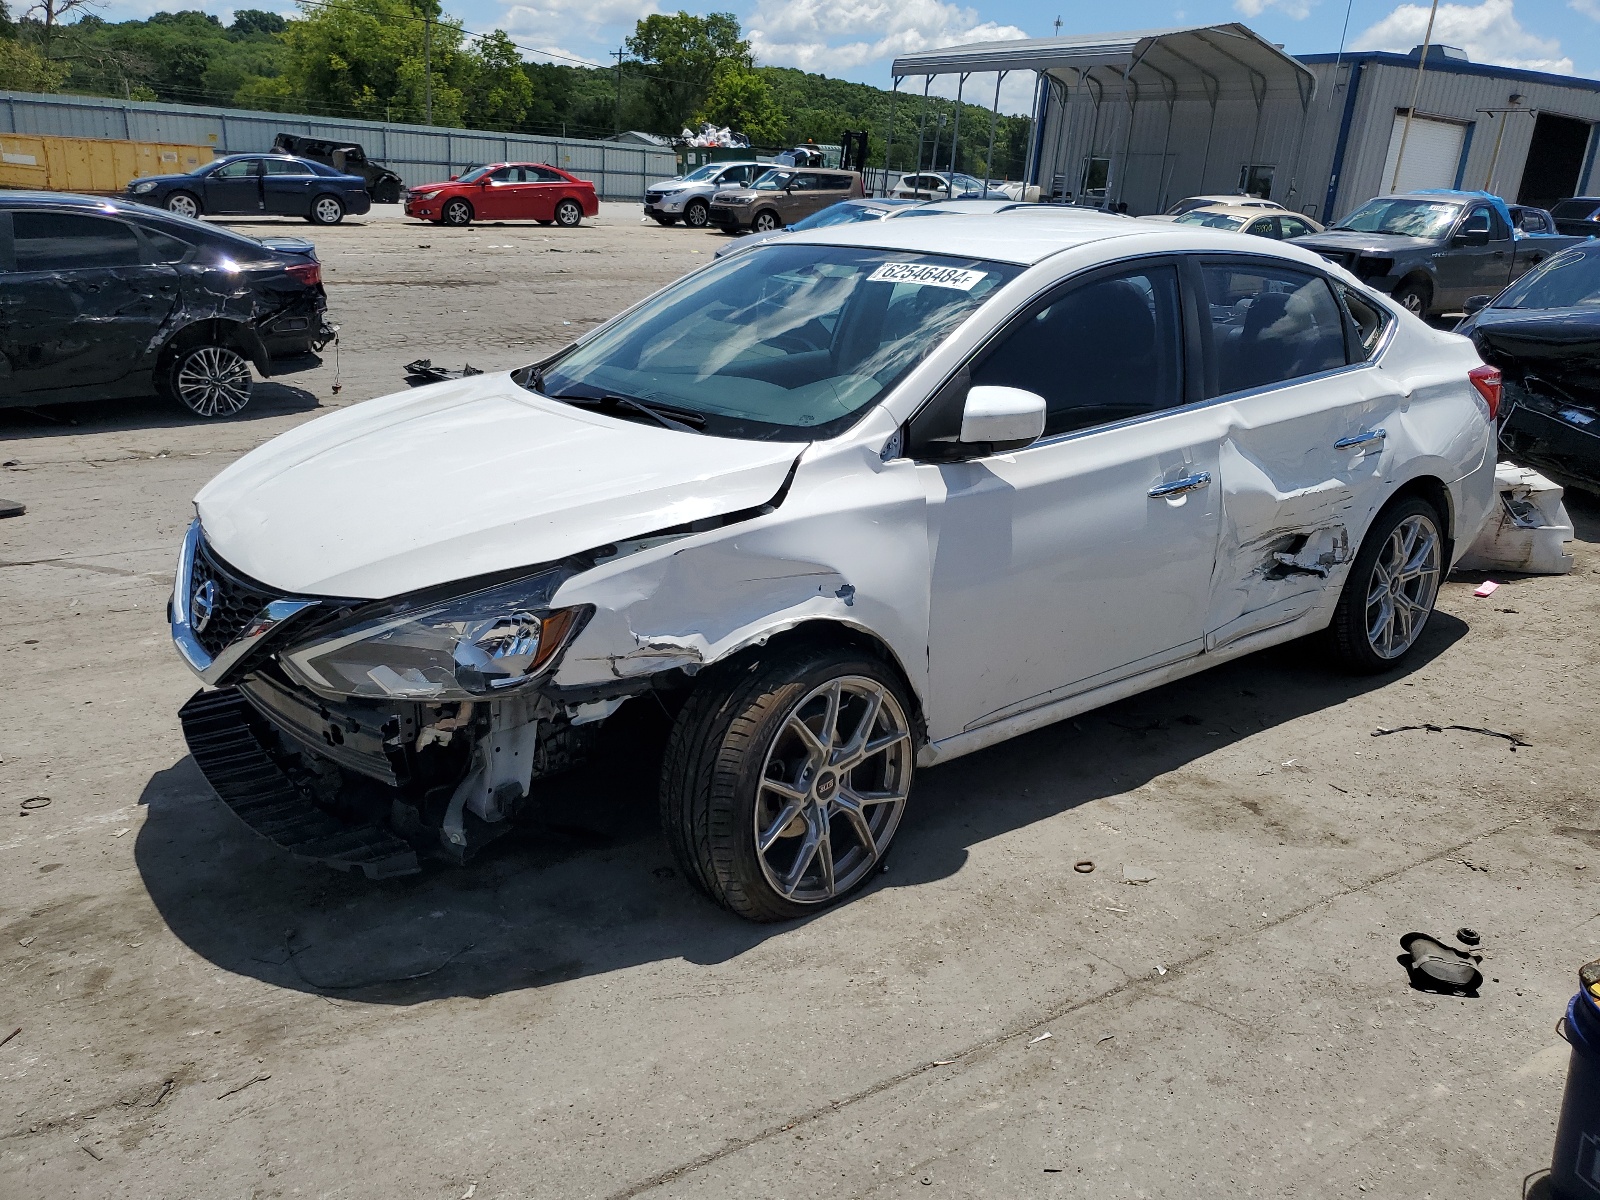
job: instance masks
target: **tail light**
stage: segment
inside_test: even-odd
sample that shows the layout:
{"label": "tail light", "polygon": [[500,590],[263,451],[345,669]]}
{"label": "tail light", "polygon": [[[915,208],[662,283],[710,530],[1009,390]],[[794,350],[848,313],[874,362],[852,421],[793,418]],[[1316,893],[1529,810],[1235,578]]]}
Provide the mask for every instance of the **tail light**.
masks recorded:
{"label": "tail light", "polygon": [[1496,419],[1502,396],[1502,375],[1500,370],[1492,366],[1484,365],[1473,368],[1468,374],[1468,379],[1487,403],[1491,420]]}
{"label": "tail light", "polygon": [[[320,263],[314,262],[288,264],[285,268],[286,273],[307,286],[315,286],[321,284],[321,272]],[[1498,380],[1498,371],[1495,376]]]}

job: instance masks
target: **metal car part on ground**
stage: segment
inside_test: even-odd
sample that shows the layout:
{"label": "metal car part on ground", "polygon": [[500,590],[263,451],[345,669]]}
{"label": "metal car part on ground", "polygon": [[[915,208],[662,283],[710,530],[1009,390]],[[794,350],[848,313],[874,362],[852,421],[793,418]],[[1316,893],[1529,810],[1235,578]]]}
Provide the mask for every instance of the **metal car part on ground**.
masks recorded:
{"label": "metal car part on ground", "polygon": [[136,204],[60,194],[0,193],[0,406],[45,404],[142,396],[157,390],[202,417],[232,416],[249,401],[252,365],[263,377],[302,365],[316,365],[314,353],[336,335],[326,318],[326,297],[314,246],[300,237],[254,238]]}
{"label": "metal car part on ground", "polygon": [[194,758],[232,808],[304,856],[379,875],[415,868],[417,854],[465,860],[539,806],[544,780],[580,761],[645,710],[673,722],[660,769],[663,829],[687,877],[720,904],[756,921],[801,916],[867,885],[914,806],[914,772],[1265,647],[1318,632],[1351,670],[1390,670],[1419,645],[1441,580],[1494,506],[1493,424],[1499,377],[1461,337],[1431,329],[1315,255],[1281,243],[1084,213],[865,223],[792,235],[691,273],[535,366],[432,385],[327,414],[245,455],[200,491],[171,599],[174,643],[206,686],[182,714]]}
{"label": "metal car part on ground", "polygon": [[684,176],[649,184],[643,198],[644,215],[664,225],[673,225],[681,219],[688,228],[703,229],[709,224],[712,199],[717,191],[745,187],[769,170],[769,165],[753,161],[707,163]]}
{"label": "metal car part on ground", "polygon": [[1484,360],[1503,372],[1506,402],[1500,416],[1500,441],[1512,461],[1536,467],[1559,482],[1600,494],[1600,241],[1586,240],[1550,258],[1486,303],[1474,297],[1474,310],[1456,329],[1471,338]]}
{"label": "metal car part on ground", "polygon": [[382,164],[369,159],[360,143],[337,142],[281,132],[274,139],[273,148],[276,152],[322,163],[342,173],[361,177],[365,182],[366,190],[374,203],[399,203],[405,190],[403,181],[399,175]]}
{"label": "metal car part on ground", "polygon": [[1376,197],[1319,234],[1295,241],[1351,271],[1371,287],[1391,295],[1409,311],[1424,317],[1461,311],[1469,296],[1495,293],[1577,239],[1561,236],[1521,237],[1513,230],[1511,211],[1502,199],[1487,193],[1429,189]]}
{"label": "metal car part on ground", "polygon": [[128,201],[165,209],[179,216],[194,218],[206,215],[258,215],[297,216],[319,225],[338,225],[347,214],[362,215],[370,210],[371,201],[362,177],[343,173],[321,163],[285,155],[239,154],[222,156],[186,174],[153,176],[131,181],[123,197]]}
{"label": "metal car part on ground", "polygon": [[725,232],[748,231],[766,233],[794,223],[842,200],[862,198],[865,194],[861,175],[854,172],[802,168],[781,167],[768,170],[749,187],[717,192],[713,198],[709,216],[710,222]]}
{"label": "metal car part on ground", "polygon": [[404,212],[409,217],[462,228],[477,220],[530,220],[571,229],[600,211],[594,184],[544,163],[491,163],[475,168],[446,182],[422,184],[406,192]]}

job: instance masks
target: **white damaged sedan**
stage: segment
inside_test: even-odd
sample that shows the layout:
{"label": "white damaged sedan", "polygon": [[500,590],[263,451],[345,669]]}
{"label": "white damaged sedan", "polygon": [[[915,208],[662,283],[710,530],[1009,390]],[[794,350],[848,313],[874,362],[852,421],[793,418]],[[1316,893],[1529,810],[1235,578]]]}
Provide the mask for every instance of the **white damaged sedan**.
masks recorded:
{"label": "white damaged sedan", "polygon": [[246,455],[199,492],[169,610],[176,647],[206,685],[181,711],[192,755],[223,800],[257,830],[299,855],[379,876],[417,870],[420,854],[464,861],[538,803],[544,781],[582,761],[630,704],[666,708],[675,722],[659,772],[662,826],[687,876],[716,901],[751,920],[791,919],[848,896],[874,877],[910,809],[915,771],[1276,643],[1316,633],[1354,671],[1391,669],[1417,646],[1444,576],[1490,512],[1499,377],[1461,336],[1435,331],[1317,256],[1292,246],[1088,213],[1029,212],[872,223],[791,236],[689,274],[541,363],[380,398],[316,419]]}

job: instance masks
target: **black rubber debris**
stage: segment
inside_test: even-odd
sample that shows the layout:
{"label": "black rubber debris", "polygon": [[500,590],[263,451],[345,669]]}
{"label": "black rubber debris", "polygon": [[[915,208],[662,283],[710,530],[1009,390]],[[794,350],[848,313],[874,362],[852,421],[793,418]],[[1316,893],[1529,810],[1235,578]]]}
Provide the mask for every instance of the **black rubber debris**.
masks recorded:
{"label": "black rubber debris", "polygon": [[0,499],[0,519],[19,516],[23,515],[26,511],[26,507],[23,503],[4,499]]}
{"label": "black rubber debris", "polygon": [[1419,932],[1411,932],[1400,939],[1403,950],[1400,960],[1408,971],[1413,988],[1450,994],[1475,994],[1482,982],[1482,975],[1469,955]]}

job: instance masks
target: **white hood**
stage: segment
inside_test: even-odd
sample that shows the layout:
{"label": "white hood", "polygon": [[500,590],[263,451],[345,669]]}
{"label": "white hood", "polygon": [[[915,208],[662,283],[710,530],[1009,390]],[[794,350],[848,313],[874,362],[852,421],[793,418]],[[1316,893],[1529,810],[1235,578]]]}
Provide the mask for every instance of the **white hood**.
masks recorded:
{"label": "white hood", "polygon": [[542,563],[653,531],[761,505],[777,493],[802,447],[789,443],[723,439],[623,421],[531,394],[503,374],[485,374],[372,400],[309,422],[247,454],[204,487],[195,500],[206,538],[222,558],[247,575],[289,593],[379,599],[462,578]]}

